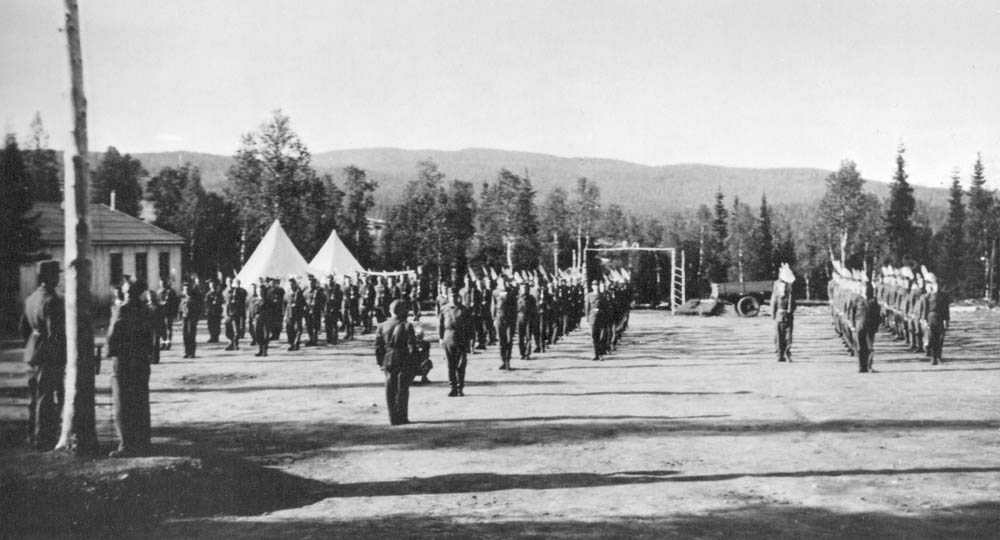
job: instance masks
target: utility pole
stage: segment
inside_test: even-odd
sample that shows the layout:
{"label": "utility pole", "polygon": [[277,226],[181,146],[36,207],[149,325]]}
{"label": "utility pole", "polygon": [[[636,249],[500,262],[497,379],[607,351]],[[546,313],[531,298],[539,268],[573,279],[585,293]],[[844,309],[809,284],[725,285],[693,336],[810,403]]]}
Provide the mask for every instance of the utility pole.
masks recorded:
{"label": "utility pole", "polygon": [[67,38],[71,81],[71,99],[74,128],[72,132],[76,153],[70,160],[68,151],[64,157],[65,255],[65,283],[66,287],[65,310],[67,361],[64,383],[65,388],[61,432],[56,448],[60,450],[70,449],[75,444],[77,454],[95,454],[98,449],[95,418],[95,363],[90,291],[91,282],[90,235],[88,218],[89,178],[86,100],[83,89],[83,75],[78,6],[76,0],[65,0],[65,29]]}

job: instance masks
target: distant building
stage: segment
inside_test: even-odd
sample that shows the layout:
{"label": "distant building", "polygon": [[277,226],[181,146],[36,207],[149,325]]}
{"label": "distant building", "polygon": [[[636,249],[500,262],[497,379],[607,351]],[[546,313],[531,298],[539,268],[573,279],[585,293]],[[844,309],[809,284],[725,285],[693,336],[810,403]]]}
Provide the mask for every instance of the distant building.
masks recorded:
{"label": "distant building", "polygon": [[[91,204],[89,210],[92,270],[91,292],[96,305],[110,305],[113,287],[119,284],[125,275],[144,280],[152,287],[156,287],[160,277],[171,279],[176,283],[182,274],[182,256],[183,238],[144,221],[113,209],[103,204]],[[40,232],[41,254],[44,259],[64,260],[64,211],[61,203],[41,202],[34,205],[32,212],[39,217],[36,222]],[[22,265],[20,273],[20,298],[22,302],[37,286],[37,263]]]}
{"label": "distant building", "polygon": [[369,217],[366,218],[367,224],[367,230],[370,236],[376,245],[381,243],[384,233],[387,228],[387,220]]}

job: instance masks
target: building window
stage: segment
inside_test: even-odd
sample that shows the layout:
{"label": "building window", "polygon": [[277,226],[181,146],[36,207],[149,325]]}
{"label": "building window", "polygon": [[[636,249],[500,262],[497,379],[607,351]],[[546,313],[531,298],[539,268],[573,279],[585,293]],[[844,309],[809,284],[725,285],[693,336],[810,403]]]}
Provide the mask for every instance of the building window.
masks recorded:
{"label": "building window", "polygon": [[170,277],[170,252],[159,252],[158,257],[158,272],[159,278],[165,281],[168,281]]}
{"label": "building window", "polygon": [[148,280],[147,252],[137,252],[135,255],[135,266],[134,279],[139,282],[146,283]]}
{"label": "building window", "polygon": [[122,282],[123,274],[123,255],[120,253],[111,253],[109,262],[110,270],[110,285],[117,286]]}

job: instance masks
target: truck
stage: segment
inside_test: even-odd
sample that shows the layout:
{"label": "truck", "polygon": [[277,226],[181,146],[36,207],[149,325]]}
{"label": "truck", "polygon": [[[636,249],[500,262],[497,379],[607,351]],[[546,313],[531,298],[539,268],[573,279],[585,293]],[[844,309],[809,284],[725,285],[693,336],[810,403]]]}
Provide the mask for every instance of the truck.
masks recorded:
{"label": "truck", "polygon": [[719,300],[723,300],[734,304],[736,312],[739,316],[752,317],[759,315],[761,305],[770,299],[774,282],[769,280],[762,281],[741,281],[718,283],[711,283],[711,297]]}

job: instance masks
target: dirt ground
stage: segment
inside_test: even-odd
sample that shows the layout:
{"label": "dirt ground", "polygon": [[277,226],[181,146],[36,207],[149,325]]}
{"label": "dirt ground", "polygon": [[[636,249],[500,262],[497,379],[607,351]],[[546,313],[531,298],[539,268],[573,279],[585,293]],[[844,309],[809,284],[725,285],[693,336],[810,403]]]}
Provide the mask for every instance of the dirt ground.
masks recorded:
{"label": "dirt ground", "polygon": [[[389,427],[381,375],[374,363],[370,337],[335,347],[306,348],[295,354],[276,347],[269,358],[254,358],[248,348],[225,353],[220,345],[200,345],[196,360],[182,359],[178,345],[154,368],[151,385],[155,456],[124,460],[76,460],[65,456],[32,454],[14,443],[16,420],[23,420],[23,376],[14,351],[6,351],[0,369],[0,417],[5,420],[0,447],[6,515],[0,511],[0,537],[63,534],[157,537],[499,537],[1000,537],[1000,312],[956,308],[942,366],[933,366],[880,333],[873,374],[862,374],[834,337],[826,307],[810,307],[797,314],[793,364],[775,362],[770,318],[679,318],[661,311],[637,311],[618,351],[601,362],[592,362],[587,335],[579,331],[532,361],[514,361],[515,372],[501,372],[495,348],[470,357],[465,398],[449,398],[444,358],[435,347],[432,384],[412,388],[409,426]],[[107,369],[98,378],[98,425],[107,451],[112,447]],[[73,488],[55,497],[56,486]]]}

